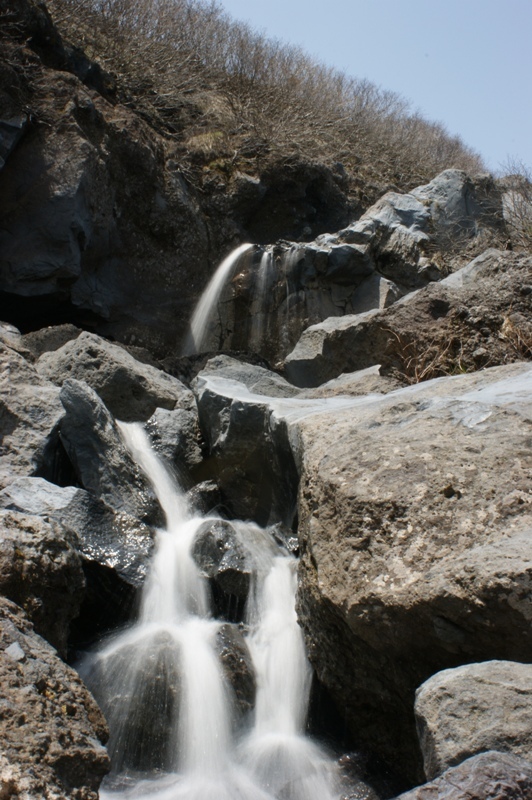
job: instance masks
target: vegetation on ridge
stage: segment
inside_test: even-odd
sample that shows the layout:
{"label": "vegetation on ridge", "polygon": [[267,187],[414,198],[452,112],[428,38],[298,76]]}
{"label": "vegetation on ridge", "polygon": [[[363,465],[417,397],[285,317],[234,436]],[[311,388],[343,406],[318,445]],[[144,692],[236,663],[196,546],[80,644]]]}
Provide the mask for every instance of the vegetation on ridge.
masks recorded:
{"label": "vegetation on ridge", "polygon": [[300,49],[268,38],[226,14],[217,2],[206,0],[49,0],[48,5],[62,34],[103,66],[116,80],[116,99],[134,108],[163,133],[179,141],[193,173],[217,170],[228,177],[238,170],[256,173],[280,158],[301,157],[331,164],[340,163],[350,182],[351,191],[366,205],[374,201],[385,188],[409,189],[433,178],[443,168],[458,167],[474,174],[483,168],[480,158],[457,137],[450,136],[443,126],[410,112],[407,102],[397,95],[318,63]]}

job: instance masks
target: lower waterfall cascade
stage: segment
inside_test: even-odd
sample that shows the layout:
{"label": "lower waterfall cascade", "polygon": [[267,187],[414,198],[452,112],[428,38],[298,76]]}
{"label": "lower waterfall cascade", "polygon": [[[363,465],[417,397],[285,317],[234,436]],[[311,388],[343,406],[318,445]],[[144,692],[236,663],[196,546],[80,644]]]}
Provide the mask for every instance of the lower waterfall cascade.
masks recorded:
{"label": "lower waterfall cascade", "polygon": [[140,423],[118,423],[131,454],[148,477],[166,517],[166,528],[158,531],[155,552],[142,593],[138,620],[126,629],[108,637],[86,656],[78,669],[106,714],[110,729],[109,749],[113,768],[99,795],[105,800],[281,800],[334,800],[338,795],[336,766],[319,745],[304,735],[312,675],[295,609],[297,560],[277,544],[268,531],[252,523],[233,523],[254,565],[245,615],[244,633],[255,673],[256,693],[254,713],[236,722],[235,695],[225,676],[213,642],[223,622],[214,618],[210,611],[209,587],[190,553],[199,528],[220,518],[195,515],[170,472],[152,449]]}

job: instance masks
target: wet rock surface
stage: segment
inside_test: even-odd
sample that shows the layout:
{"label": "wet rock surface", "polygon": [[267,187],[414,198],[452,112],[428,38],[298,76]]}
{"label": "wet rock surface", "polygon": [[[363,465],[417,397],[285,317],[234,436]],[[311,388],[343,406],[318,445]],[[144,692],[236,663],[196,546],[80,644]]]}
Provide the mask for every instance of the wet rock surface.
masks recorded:
{"label": "wet rock surface", "polygon": [[[232,515],[237,518],[253,520],[262,525],[283,522],[290,526],[294,518],[298,476],[288,438],[286,423],[272,412],[267,394],[253,395],[259,399],[248,399],[251,391],[245,383],[235,383],[235,378],[224,376],[238,374],[239,365],[228,365],[227,360],[213,359],[192,383],[197,399],[200,424],[206,440],[210,457],[209,469],[231,507]],[[292,389],[281,378],[254,366],[248,381],[254,393],[266,383],[266,390],[275,396],[292,394]],[[212,374],[216,374],[217,383],[211,387],[209,381]],[[218,389],[222,383],[228,391]],[[239,394],[233,397],[234,388]],[[249,374],[246,365],[244,371]]]}
{"label": "wet rock surface", "polygon": [[111,734],[108,747],[114,772],[119,772],[123,769],[138,769],[150,772],[156,770],[171,770],[175,762],[175,750],[177,743],[168,737],[168,731],[174,729],[181,698],[180,664],[181,660],[180,643],[167,631],[156,628],[149,636],[127,639],[115,638],[116,647],[107,658],[99,660],[89,655],[79,666],[81,675],[95,696],[109,724]]}
{"label": "wet rock surface", "polygon": [[0,757],[0,787],[6,797],[39,798],[46,800],[97,800],[99,784],[109,769],[109,759],[104,745],[108,736],[107,725],[100,710],[75,671],[61,661],[52,647],[34,632],[31,624],[23,611],[10,601],[0,597],[0,729],[2,740],[2,753]]}
{"label": "wet rock surface", "polygon": [[220,593],[228,598],[234,597],[244,601],[248,593],[253,565],[233,526],[229,522],[222,520],[214,520],[203,523],[197,531],[191,553],[203,575],[211,579]]}
{"label": "wet rock surface", "polygon": [[255,704],[256,684],[255,675],[250,653],[242,633],[238,626],[229,624],[223,624],[217,633],[215,647],[222,665],[225,678],[232,690],[236,699],[237,726],[241,726],[246,721]]}
{"label": "wet rock surface", "polygon": [[440,672],[430,678],[416,692],[415,712],[426,777],[430,780],[442,774],[447,768],[460,763],[476,753],[492,750],[510,753],[532,763],[532,665],[505,661],[488,661],[480,664],[471,664]]}
{"label": "wet rock surface", "polygon": [[63,384],[60,395],[65,411],[60,427],[61,440],[82,487],[89,491],[97,498],[116,511],[128,514],[149,524],[158,524],[162,518],[162,513],[147,479],[133,460],[122,439],[114,419],[95,391],[83,382],[70,379]]}
{"label": "wet rock surface", "polygon": [[202,460],[201,439],[197,412],[193,396],[190,392],[191,398],[186,407],[173,410],[158,408],[146,423],[146,429],[153,447],[163,460],[186,479],[188,473],[200,464]]}
{"label": "wet rock surface", "polygon": [[532,794],[532,764],[518,757],[505,753],[493,751],[471,757],[458,766],[447,770],[442,776],[431,782],[400,795],[396,800],[429,800],[435,796],[439,800],[501,800],[526,800]]}

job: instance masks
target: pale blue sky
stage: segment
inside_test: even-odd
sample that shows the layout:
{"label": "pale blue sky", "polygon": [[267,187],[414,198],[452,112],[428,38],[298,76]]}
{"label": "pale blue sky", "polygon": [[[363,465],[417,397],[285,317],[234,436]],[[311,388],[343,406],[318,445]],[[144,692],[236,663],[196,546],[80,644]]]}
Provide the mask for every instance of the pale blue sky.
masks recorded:
{"label": "pale blue sky", "polygon": [[489,169],[498,171],[510,156],[532,168],[532,0],[220,0],[220,5],[233,17],[250,23],[252,27],[273,37],[302,47],[311,55],[356,77],[367,78],[381,87],[399,93],[427,118],[444,124],[450,133],[460,135],[464,142],[481,154]]}

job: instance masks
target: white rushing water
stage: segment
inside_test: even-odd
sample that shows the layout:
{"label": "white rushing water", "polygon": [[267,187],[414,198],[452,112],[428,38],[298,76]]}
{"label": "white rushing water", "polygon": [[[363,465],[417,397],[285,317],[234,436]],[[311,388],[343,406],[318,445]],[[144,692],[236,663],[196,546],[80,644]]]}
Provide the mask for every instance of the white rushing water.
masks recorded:
{"label": "white rushing water", "polygon": [[254,720],[239,730],[232,725],[234,699],[213,644],[221,623],[210,616],[208,587],[190,554],[194,538],[205,519],[194,515],[174,479],[151,449],[140,424],[119,424],[130,451],[150,479],[166,517],[166,528],[159,531],[154,558],[143,592],[138,622],[104,641],[98,649],[87,657],[80,671],[101,704],[109,721],[113,773],[100,795],[106,800],[329,800],[334,800],[334,768],[319,747],[303,735],[312,675],[295,613],[296,560],[278,547],[268,533],[252,523],[236,522],[234,526],[257,566],[252,581],[246,616],[247,640],[255,671],[257,690]]}
{"label": "white rushing water", "polygon": [[274,259],[272,250],[265,250],[262,255],[258,266],[253,289],[253,299],[251,309],[251,327],[249,340],[249,344],[252,351],[259,352],[262,344],[267,332],[267,323],[269,315],[269,289],[273,278],[274,266]]}
{"label": "white rushing water", "polygon": [[[209,327],[213,319],[214,313],[224,287],[232,275],[242,255],[254,247],[250,244],[242,244],[228,255],[219,265],[200,298],[193,314],[183,350],[184,356],[202,352],[208,344]],[[210,349],[218,349],[216,344]]]}

